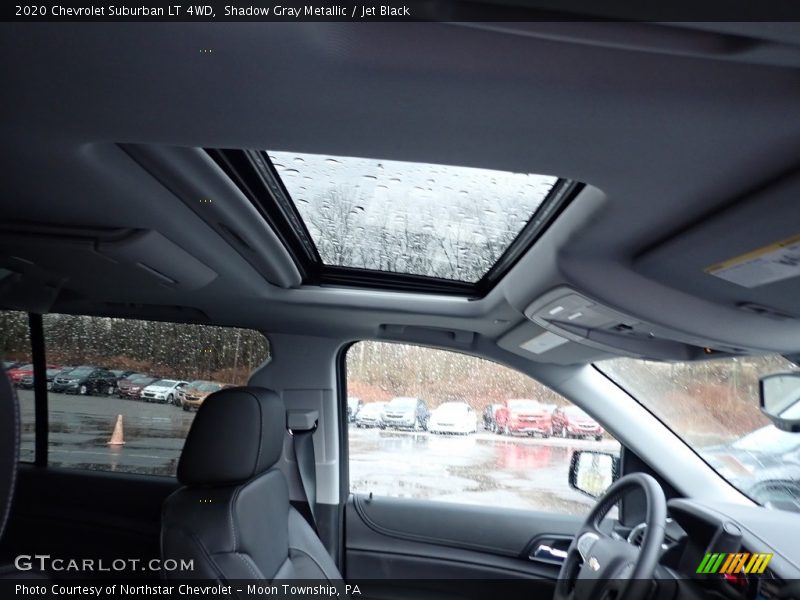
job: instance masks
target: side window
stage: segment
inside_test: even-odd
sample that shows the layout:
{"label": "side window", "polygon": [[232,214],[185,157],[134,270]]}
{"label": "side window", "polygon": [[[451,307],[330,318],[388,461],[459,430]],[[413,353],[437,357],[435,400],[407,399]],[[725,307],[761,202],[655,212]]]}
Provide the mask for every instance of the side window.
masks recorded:
{"label": "side window", "polygon": [[35,456],[35,417],[32,393],[28,394],[23,391],[33,387],[31,340],[27,313],[15,311],[0,310],[0,359],[7,374],[18,391],[20,410],[20,423],[21,427],[20,446],[20,460],[27,462],[34,462]]}
{"label": "side window", "polygon": [[[145,474],[174,475],[181,450],[196,410],[209,394],[227,385],[241,385],[246,383],[252,370],[268,359],[268,342],[260,332],[242,329],[122,319],[50,314],[43,319],[48,368],[49,410],[49,465]],[[24,405],[33,403],[33,391],[20,390]]]}
{"label": "side window", "polygon": [[350,492],[584,515],[596,501],[568,486],[568,471],[573,452],[582,448],[619,454],[619,445],[594,419],[556,393],[523,374],[493,362],[453,352],[393,343],[361,342],[351,347],[347,355],[347,382],[348,406],[360,408],[348,411]]}

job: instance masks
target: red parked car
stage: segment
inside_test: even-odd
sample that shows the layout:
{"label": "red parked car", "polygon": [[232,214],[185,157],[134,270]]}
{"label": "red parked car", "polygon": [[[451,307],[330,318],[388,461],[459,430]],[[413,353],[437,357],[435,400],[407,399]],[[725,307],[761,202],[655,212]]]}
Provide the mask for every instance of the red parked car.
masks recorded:
{"label": "red parked car", "polygon": [[[33,364],[24,364],[17,367],[10,369],[7,373],[14,385],[19,385],[24,376],[33,376]],[[55,369],[60,368],[56,365],[47,365],[46,369]]]}
{"label": "red parked car", "polygon": [[117,394],[119,398],[138,399],[144,387],[158,380],[159,378],[140,373],[136,373],[117,381]]}
{"label": "red parked car", "polygon": [[495,412],[496,432],[507,435],[517,434],[534,435],[538,434],[544,437],[551,437],[552,431],[551,414],[546,406],[537,401],[528,399],[510,399],[501,403]]}
{"label": "red parked car", "polygon": [[578,437],[593,438],[598,441],[602,439],[604,432],[603,428],[593,419],[581,409],[576,406],[563,406],[555,409],[552,414],[552,426],[553,434],[563,437]]}

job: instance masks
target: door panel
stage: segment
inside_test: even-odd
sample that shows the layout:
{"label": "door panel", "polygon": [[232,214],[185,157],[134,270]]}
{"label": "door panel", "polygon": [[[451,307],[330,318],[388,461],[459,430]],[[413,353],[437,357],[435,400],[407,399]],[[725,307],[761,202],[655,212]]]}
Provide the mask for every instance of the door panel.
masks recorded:
{"label": "door panel", "polygon": [[[108,562],[117,558],[148,560],[159,557],[160,514],[162,501],[179,486],[175,478],[52,468],[39,468],[23,465],[19,472],[9,528],[2,544],[2,554],[6,559],[21,554],[49,554],[54,557],[103,559]],[[94,573],[99,577],[148,577],[153,575],[133,570],[129,572]]]}
{"label": "door panel", "polygon": [[[551,597],[559,565],[529,559],[533,541],[554,538],[568,540],[582,523],[579,517],[429,501],[356,495],[349,498],[346,508],[346,576],[348,580],[385,579],[380,585],[368,585],[369,597],[388,599],[408,594],[413,587],[415,597],[434,598],[452,597],[456,585],[461,597],[485,597],[488,591],[479,581],[518,580],[504,589],[503,597],[531,597],[532,592]],[[446,580],[472,580],[468,585]],[[492,594],[497,595],[497,588],[492,586]]]}

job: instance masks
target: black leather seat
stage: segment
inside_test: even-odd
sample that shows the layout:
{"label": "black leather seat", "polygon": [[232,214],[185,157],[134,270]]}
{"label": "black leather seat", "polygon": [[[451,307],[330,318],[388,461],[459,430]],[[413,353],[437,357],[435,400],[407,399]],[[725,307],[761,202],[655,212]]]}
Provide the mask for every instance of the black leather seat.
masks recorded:
{"label": "black leather seat", "polygon": [[286,412],[282,400],[271,390],[253,387],[224,389],[209,396],[199,410],[190,430],[179,462],[177,476],[183,486],[166,500],[163,508],[161,541],[162,559],[193,559],[194,571],[168,571],[167,578],[198,578],[225,581],[240,579],[315,579],[342,580],[335,564],[310,525],[290,504],[286,478],[275,464],[281,458],[286,428]]}

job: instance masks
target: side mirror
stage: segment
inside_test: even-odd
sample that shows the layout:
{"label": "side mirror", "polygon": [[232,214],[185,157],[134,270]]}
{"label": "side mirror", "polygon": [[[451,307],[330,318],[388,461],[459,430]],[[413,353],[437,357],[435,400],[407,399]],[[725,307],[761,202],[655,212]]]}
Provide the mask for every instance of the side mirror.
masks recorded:
{"label": "side mirror", "polygon": [[619,457],[609,453],[579,450],[573,453],[571,460],[569,472],[569,486],[593,498],[600,498],[611,485],[615,481],[619,478]]}
{"label": "side mirror", "polygon": [[800,371],[796,372],[778,373],[760,378],[759,383],[761,410],[773,423],[779,429],[790,432],[800,432]]}

